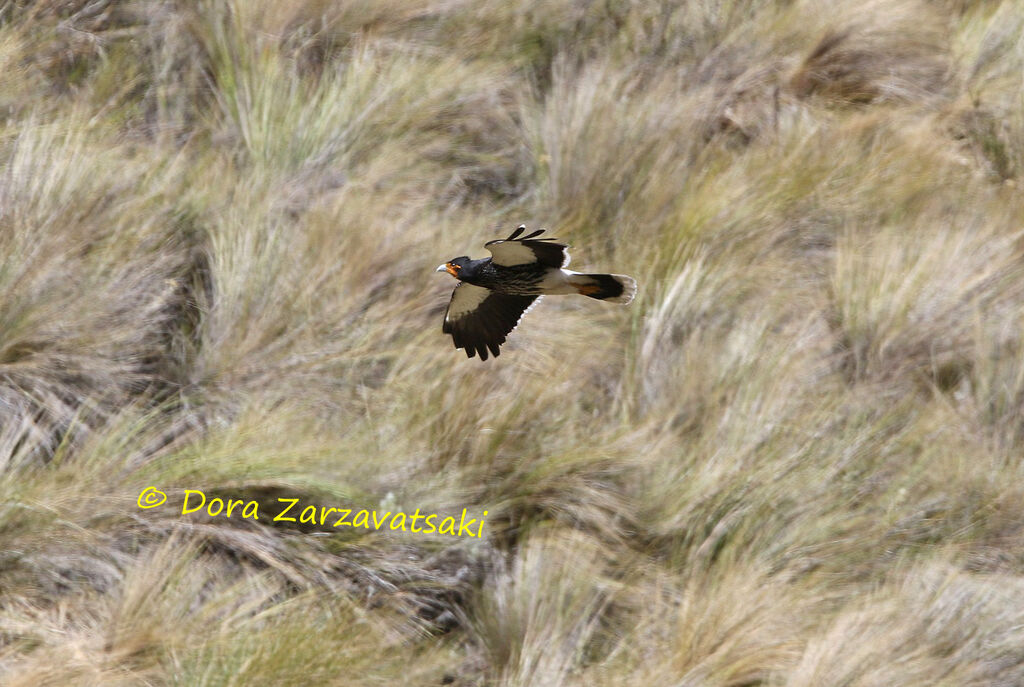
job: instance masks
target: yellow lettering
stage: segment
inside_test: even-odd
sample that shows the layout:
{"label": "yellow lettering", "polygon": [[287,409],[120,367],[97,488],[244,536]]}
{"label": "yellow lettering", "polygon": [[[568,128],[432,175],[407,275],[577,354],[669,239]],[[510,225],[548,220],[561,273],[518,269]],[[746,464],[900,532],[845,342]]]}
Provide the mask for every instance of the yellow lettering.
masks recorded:
{"label": "yellow lettering", "polygon": [[[223,510],[224,506],[224,502],[220,497],[216,497],[210,500],[208,508],[207,506],[208,513],[211,517],[219,514]],[[219,503],[219,504],[215,512],[214,510],[214,503]]]}
{"label": "yellow lettering", "polygon": [[367,510],[362,510],[357,513],[354,521],[352,525],[356,527],[360,526],[360,516],[362,519],[362,524],[369,530],[369,514]]}
{"label": "yellow lettering", "polygon": [[429,534],[437,531],[437,529],[431,520],[437,517],[436,514],[431,514],[426,517],[425,524],[429,526],[429,529],[423,531],[425,533]]}
{"label": "yellow lettering", "polygon": [[[243,518],[247,518],[251,517],[255,520],[258,520],[258,502],[254,500],[248,502],[245,506],[242,515]],[[251,516],[249,512],[252,506],[252,511]]]}
{"label": "yellow lettering", "polygon": [[461,519],[459,527],[458,536],[463,536],[463,532],[464,530],[469,537],[476,537],[469,528],[472,524],[476,522],[475,519],[470,519],[468,523],[466,521],[466,509],[462,508]]}
{"label": "yellow lettering", "polygon": [[338,511],[342,514],[340,518],[334,523],[333,527],[336,527],[340,525],[346,525],[351,526],[351,523],[344,521],[351,512],[351,509],[341,509]]}
{"label": "yellow lettering", "polygon": [[[203,492],[196,490],[192,490],[186,489],[185,492],[185,501],[184,499],[182,514],[187,514],[201,509],[205,504],[205,495]],[[200,504],[191,509],[188,509],[188,503],[190,494],[199,494],[202,500]]]}
{"label": "yellow lettering", "polygon": [[412,532],[417,533],[423,531],[416,528],[416,523],[417,519],[421,519],[423,516],[420,515],[419,508],[417,508],[415,512],[411,518],[411,528]]}
{"label": "yellow lettering", "polygon": [[300,523],[311,524],[316,524],[316,517],[317,511],[316,507],[311,505],[306,507],[302,512],[300,519]]}
{"label": "yellow lettering", "polygon": [[244,500],[231,500],[229,499],[227,503],[226,517],[230,518],[232,514],[233,509],[237,506],[244,504]]}
{"label": "yellow lettering", "polygon": [[[482,532],[484,523],[484,519],[482,518],[481,517],[480,526],[478,532],[478,537],[482,537]],[[488,516],[488,511],[484,510],[484,517]]]}
{"label": "yellow lettering", "polygon": [[278,502],[286,502],[290,505],[275,516],[273,521],[287,521],[294,522],[296,521],[294,517],[285,517],[285,514],[300,500],[296,498],[278,498]]}
{"label": "yellow lettering", "polygon": [[[391,520],[390,530],[400,529],[406,532],[405,521],[405,513],[398,512]],[[398,522],[402,524],[397,525]],[[400,522],[399,518],[401,518]]]}
{"label": "yellow lettering", "polygon": [[450,534],[457,537],[455,530],[455,521],[453,517],[448,517],[443,520],[439,532],[441,534]]}
{"label": "yellow lettering", "polygon": [[338,510],[334,508],[321,508],[321,512],[319,524],[324,525],[326,519],[329,514]]}
{"label": "yellow lettering", "polygon": [[386,512],[382,520],[378,521],[376,511],[373,511],[373,516],[374,526],[376,530],[379,530],[386,521],[391,514],[390,512]]}

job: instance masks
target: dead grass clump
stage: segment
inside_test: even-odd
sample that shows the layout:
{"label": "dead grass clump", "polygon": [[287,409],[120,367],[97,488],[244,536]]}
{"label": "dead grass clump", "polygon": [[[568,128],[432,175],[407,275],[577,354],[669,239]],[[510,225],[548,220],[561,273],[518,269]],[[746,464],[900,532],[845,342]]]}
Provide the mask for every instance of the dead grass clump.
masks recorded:
{"label": "dead grass clump", "polygon": [[1024,325],[1019,318],[1007,317],[1000,326],[986,332],[980,332],[975,342],[973,351],[968,357],[970,374],[961,377],[953,392],[953,396],[958,406],[988,430],[996,445],[1004,450],[1012,450],[1024,437],[1024,372],[1016,362],[1024,352],[1021,347],[1024,343]]}
{"label": "dead grass clump", "polygon": [[[670,81],[664,80],[647,88],[635,74],[614,68],[611,63],[590,64],[579,70],[564,56],[554,64],[551,88],[539,102],[528,104],[522,116],[535,170],[535,183],[542,194],[538,208],[555,223],[576,235],[600,237],[609,227],[630,222],[626,211],[646,184],[658,175],[666,175],[662,182],[679,185],[687,178],[683,162],[690,158],[699,140],[694,134],[690,114],[675,105],[681,95]],[[601,146],[589,145],[594,139],[606,142]]]}
{"label": "dead grass clump", "polygon": [[820,601],[758,568],[738,565],[729,569],[692,572],[677,586],[666,582],[647,591],[639,623],[621,642],[606,663],[593,666],[583,675],[597,684],[616,684],[615,674],[627,673],[626,685],[668,684],[736,687],[753,684],[767,684],[782,680],[798,661],[805,639],[801,609]]}
{"label": "dead grass clump", "polygon": [[993,234],[954,225],[943,227],[888,228],[864,241],[857,232],[848,232],[838,244],[833,282],[838,327],[849,355],[850,373],[856,378],[910,374],[934,380],[942,386],[954,367],[966,365],[965,355],[974,347],[980,322],[993,323],[1012,314],[1019,292],[1021,261],[1013,234]]}
{"label": "dead grass clump", "polygon": [[[2,630],[22,652],[18,660],[6,660],[5,672],[11,684],[135,684],[169,674],[181,685],[248,684],[270,677],[278,684],[297,684],[311,676],[332,681],[341,669],[376,679],[395,678],[398,665],[380,658],[399,641],[402,623],[398,618],[368,617],[343,594],[290,590],[274,577],[203,552],[197,540],[172,537],[163,544],[145,547],[125,571],[123,583],[115,594],[74,598],[79,611],[68,615],[66,605],[52,608],[28,605],[8,607]],[[436,674],[441,668],[429,658],[412,673]],[[292,670],[297,659],[305,667],[302,679]]]}
{"label": "dead grass clump", "polygon": [[180,179],[173,166],[151,171],[120,155],[87,143],[81,135],[30,122],[4,147],[5,170],[0,199],[1,242],[8,258],[0,273],[5,301],[0,362],[4,371],[0,392],[10,412],[6,435],[13,448],[12,460],[47,457],[61,441],[73,438],[142,392],[158,392],[178,380],[168,379],[167,345],[181,307],[183,254],[170,232],[168,195],[176,189]]}
{"label": "dead grass clump", "polygon": [[1004,182],[1017,177],[1024,161],[1017,157],[1018,148],[1012,144],[1014,135],[1012,118],[999,116],[981,106],[969,109],[962,110],[953,115],[949,128],[953,138],[962,141],[967,152],[976,161],[976,165],[990,178],[998,182]]}
{"label": "dead grass clump", "polygon": [[829,101],[841,104],[884,102],[921,102],[942,94],[948,82],[951,68],[948,53],[948,42],[938,18],[922,3],[875,3],[859,5],[828,20],[830,26],[790,79],[790,86],[800,98],[815,94]]}
{"label": "dead grass clump", "polygon": [[112,41],[138,24],[139,18],[130,1],[48,0],[37,3],[9,3],[10,20],[33,37],[34,49],[30,63],[43,73],[54,90],[65,93],[86,83],[105,55]]}
{"label": "dead grass clump", "polygon": [[568,531],[553,529],[537,533],[528,540],[506,570],[497,571],[494,580],[483,590],[475,611],[468,621],[473,639],[484,653],[493,680],[502,685],[564,685],[584,662],[600,631],[602,614],[619,586],[607,576],[607,561],[599,545],[588,537]]}
{"label": "dead grass clump", "polygon": [[788,684],[801,685],[841,684],[854,685],[898,684],[913,687],[948,682],[963,685],[1013,684],[1024,678],[1024,664],[1014,647],[1021,642],[1020,580],[999,576],[971,576],[947,566],[935,563],[913,566],[879,590],[843,609],[820,636],[812,637]]}

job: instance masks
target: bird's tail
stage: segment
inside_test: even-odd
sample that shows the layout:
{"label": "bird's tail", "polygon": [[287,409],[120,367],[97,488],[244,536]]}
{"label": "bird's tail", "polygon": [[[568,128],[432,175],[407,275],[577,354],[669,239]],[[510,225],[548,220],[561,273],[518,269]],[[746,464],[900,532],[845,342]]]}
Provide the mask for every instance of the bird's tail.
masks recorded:
{"label": "bird's tail", "polygon": [[592,298],[626,304],[630,303],[636,294],[637,286],[636,281],[631,277],[619,274],[577,274],[570,275],[568,282],[575,288],[578,293]]}

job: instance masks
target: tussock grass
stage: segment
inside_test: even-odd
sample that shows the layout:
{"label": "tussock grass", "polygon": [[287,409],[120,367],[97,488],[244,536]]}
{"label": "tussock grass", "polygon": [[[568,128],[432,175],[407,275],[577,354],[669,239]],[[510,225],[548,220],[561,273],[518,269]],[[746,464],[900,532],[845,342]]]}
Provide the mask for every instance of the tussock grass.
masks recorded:
{"label": "tussock grass", "polygon": [[[16,685],[224,684],[687,685],[981,685],[1021,683],[1024,404],[1023,105],[1024,13],[1016,2],[620,2],[295,2],[81,0],[0,6],[0,683]],[[641,290],[629,309],[551,297],[523,320],[497,359],[481,364],[452,349],[439,324],[452,284],[431,269],[524,221],[573,244],[573,266],[633,273]],[[325,508],[475,517],[483,538],[276,520],[281,498]],[[259,519],[182,512],[184,489],[260,505]],[[147,486],[168,492],[165,505],[141,510],[136,501]]]}
{"label": "tussock grass", "polygon": [[[949,38],[937,12],[927,4],[915,2],[884,2],[842,7],[832,6],[816,18],[827,26],[824,34],[806,57],[791,78],[791,86],[799,96],[816,94],[840,104],[874,102],[923,100],[941,93],[949,75],[948,52]],[[812,13],[825,7],[807,3],[804,9]]]}
{"label": "tussock grass", "polygon": [[[660,592],[644,599],[643,618],[620,652],[608,662],[629,675],[629,684],[648,684],[652,683],[734,685],[771,683],[793,668],[799,656],[801,620],[807,599],[794,598],[784,582],[764,572],[739,564],[709,580],[703,573],[687,575],[682,585],[667,594],[664,587],[652,586]],[[592,679],[615,681],[595,668]]]}
{"label": "tussock grass", "polygon": [[[474,618],[469,621],[476,637],[483,645],[485,658],[496,674],[492,678],[501,685],[564,684],[582,663],[599,627],[602,610],[614,594],[617,585],[606,577],[603,553],[595,541],[570,533],[540,532],[523,544],[511,570],[496,573],[496,578],[503,581],[490,592],[484,592]],[[544,589],[547,593],[537,594],[537,589]]]}
{"label": "tussock grass", "polygon": [[[834,623],[821,637],[809,643],[791,684],[876,684],[880,681],[911,685],[950,683],[972,685],[1015,682],[1020,679],[1022,667],[1007,644],[1015,642],[1019,627],[1015,618],[1019,610],[1002,602],[1008,594],[1013,594],[1017,581],[991,576],[976,578],[936,562],[903,571],[901,583],[870,595],[839,612]],[[849,641],[865,632],[882,640],[869,646]],[[985,655],[985,660],[962,661],[963,652]],[[971,632],[964,634],[965,627],[974,628]]]}

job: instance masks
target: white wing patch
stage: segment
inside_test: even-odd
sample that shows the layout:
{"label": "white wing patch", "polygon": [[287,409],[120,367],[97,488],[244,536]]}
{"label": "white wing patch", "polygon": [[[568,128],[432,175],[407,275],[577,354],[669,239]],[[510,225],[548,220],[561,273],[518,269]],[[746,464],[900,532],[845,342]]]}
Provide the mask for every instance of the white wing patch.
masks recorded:
{"label": "white wing patch", "polygon": [[488,242],[486,246],[491,253],[493,262],[499,265],[507,266],[511,266],[534,263],[537,259],[534,251],[518,241],[508,241],[501,240]]}
{"label": "white wing patch", "polygon": [[571,283],[571,276],[579,274],[570,270],[561,269],[548,271],[539,285],[542,292],[550,295],[563,294],[574,294],[579,292]]}
{"label": "white wing patch", "polygon": [[475,311],[486,298],[491,294],[491,290],[464,282],[460,282],[455,289],[446,314],[446,321],[458,320]]}

